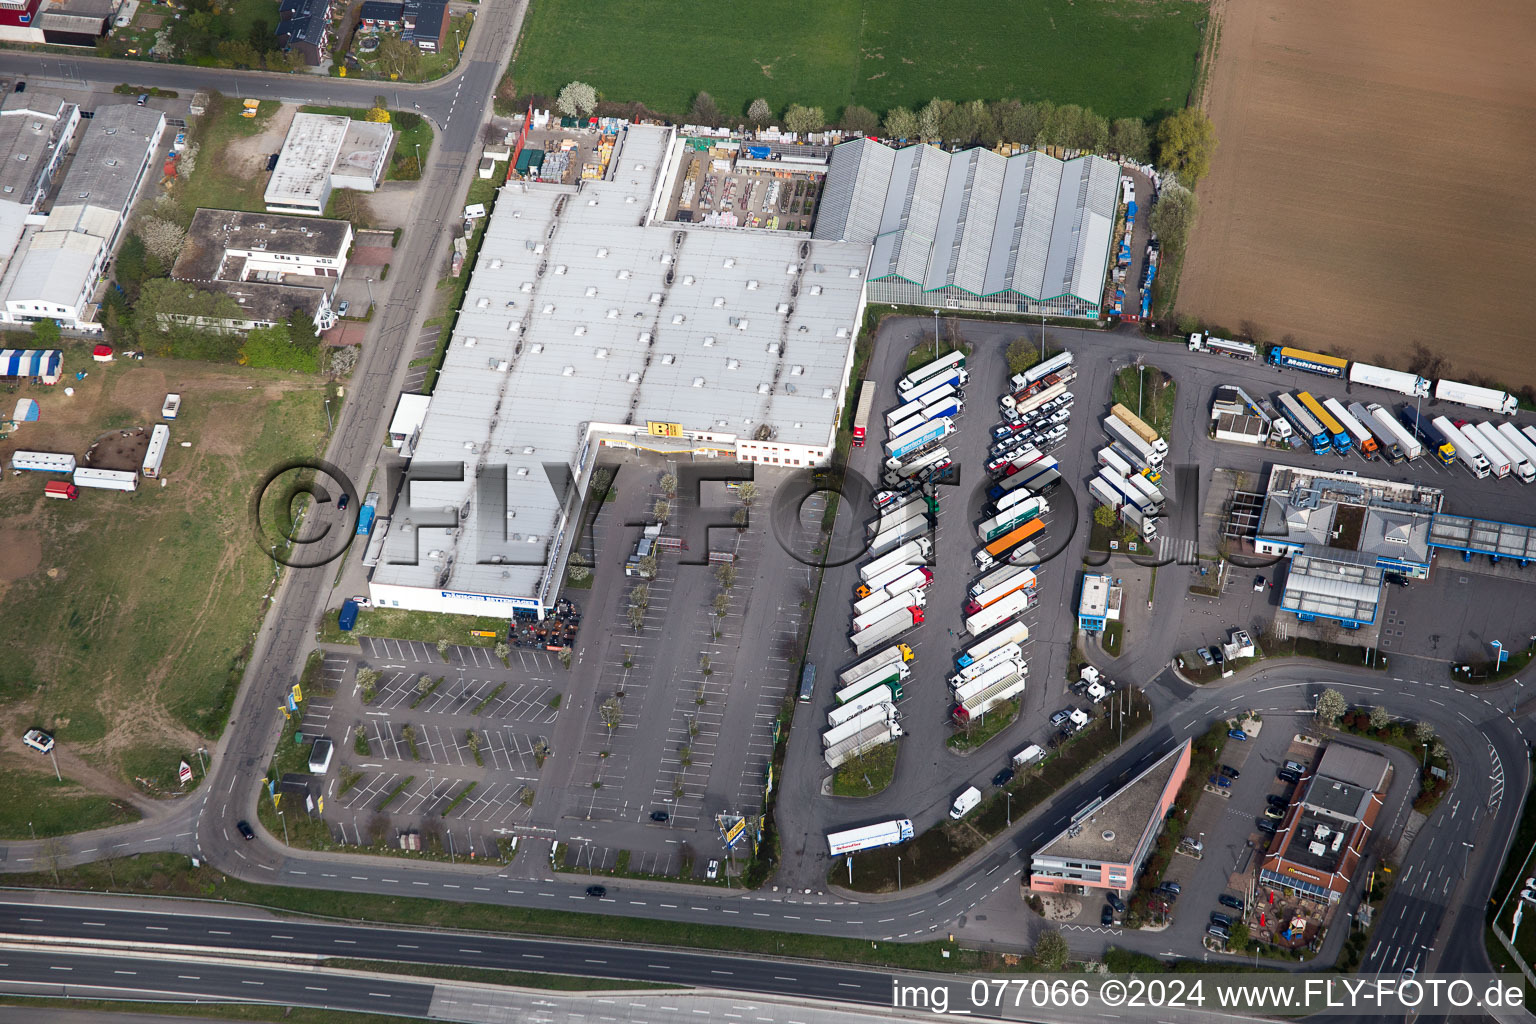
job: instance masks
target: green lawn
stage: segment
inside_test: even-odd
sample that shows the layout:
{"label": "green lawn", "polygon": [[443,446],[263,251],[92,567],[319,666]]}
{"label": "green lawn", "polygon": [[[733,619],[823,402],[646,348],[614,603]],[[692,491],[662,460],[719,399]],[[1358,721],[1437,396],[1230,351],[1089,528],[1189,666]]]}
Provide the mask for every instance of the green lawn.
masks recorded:
{"label": "green lawn", "polygon": [[1177,386],[1175,381],[1155,366],[1143,365],[1139,368],[1133,365],[1117,371],[1113,382],[1112,399],[1136,414],[1166,441],[1170,436]]}
{"label": "green lawn", "polygon": [[601,0],[544,0],[530,6],[513,71],[520,93],[554,95],[572,79],[590,82],[605,100],[641,102],[662,113],[685,115],[697,90],[710,91],[724,113],[740,116],[753,98],[763,96],[777,112],[796,102],[824,107],[829,117],[851,102],[882,112],[897,105],[920,106],[935,96],[956,100],[1011,98],[1081,104],[1107,117],[1149,117],[1183,107],[1194,82],[1207,7],[1191,0],[963,0],[941,5],[924,0],[840,0],[810,5],[790,0],[767,0],[741,5],[682,0],[660,7]]}
{"label": "green lawn", "polygon": [[[185,395],[165,464],[166,487],[142,486],[134,496],[91,490],[77,502],[52,502],[41,498],[42,481],[19,481],[0,492],[0,522],[27,522],[47,554],[39,570],[12,583],[5,597],[11,632],[0,644],[0,702],[21,701],[47,710],[33,724],[53,729],[59,741],[107,770],[148,779],[154,789],[177,790],[176,769],[183,756],[195,765],[196,736],[211,740],[221,733],[244,668],[244,651],[266,608],[261,598],[274,578],[272,562],[250,539],[249,496],[269,468],[288,459],[316,454],[326,429],[320,385],[265,371],[170,363],[161,370],[121,362],[95,368],[72,400],[53,393],[40,396],[46,428],[49,414],[85,416],[80,428],[56,429],[51,438],[59,449],[82,451],[100,430],[156,420],[160,392],[173,387]],[[69,413],[55,403],[74,402]]]}
{"label": "green lawn", "polygon": [[267,178],[265,173],[242,178],[230,172],[223,162],[224,151],[233,139],[251,137],[261,133],[281,105],[274,101],[261,102],[256,118],[241,117],[241,100],[215,94],[210,100],[205,115],[194,120],[191,139],[198,147],[193,173],[177,180],[171,191],[182,214],[182,223],[189,223],[196,209],[205,208],[260,212],[265,209],[263,196]]}
{"label": "green lawn", "polygon": [[60,782],[53,773],[47,758],[38,758],[42,772],[7,770],[0,773],[0,839],[15,839],[41,838],[121,824],[138,819],[139,815],[132,807],[86,791],[66,777]]}
{"label": "green lawn", "polygon": [[880,746],[859,757],[844,763],[833,771],[832,792],[834,796],[855,797],[871,796],[885,789],[894,777],[898,748],[898,743],[892,742]]}
{"label": "green lawn", "polygon": [[[338,609],[329,610],[324,617],[319,638],[322,642],[356,644],[360,635],[403,640],[412,640],[434,644],[445,638],[452,644],[494,647],[499,638],[504,639],[509,619],[504,617],[453,615],[401,609],[372,608],[360,610],[354,630],[344,633],[337,628]],[[498,636],[480,637],[471,635],[471,631],[496,632]]]}
{"label": "green lawn", "polygon": [[947,746],[959,750],[970,750],[978,748],[988,742],[1016,720],[1020,709],[1020,701],[1016,699],[1003,702],[994,707],[983,716],[980,722],[967,729],[963,728],[948,737]]}

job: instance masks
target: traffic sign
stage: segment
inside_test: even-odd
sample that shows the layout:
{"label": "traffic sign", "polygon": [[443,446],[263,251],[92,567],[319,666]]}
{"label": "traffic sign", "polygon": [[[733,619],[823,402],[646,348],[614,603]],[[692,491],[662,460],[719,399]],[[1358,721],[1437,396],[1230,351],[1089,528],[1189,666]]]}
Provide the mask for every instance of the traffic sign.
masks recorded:
{"label": "traffic sign", "polygon": [[179,770],[179,777],[180,781],[183,785],[191,781],[193,777],[193,772],[187,761],[181,760]]}

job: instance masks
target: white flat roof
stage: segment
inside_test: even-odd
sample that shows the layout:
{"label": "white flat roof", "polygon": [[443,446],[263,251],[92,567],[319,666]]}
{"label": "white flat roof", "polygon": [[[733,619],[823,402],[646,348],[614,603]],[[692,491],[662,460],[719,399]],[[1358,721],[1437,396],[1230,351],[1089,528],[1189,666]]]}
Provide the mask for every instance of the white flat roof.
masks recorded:
{"label": "white flat roof", "polygon": [[320,203],[325,193],[332,167],[347,133],[351,118],[337,115],[324,115],[303,112],[295,114],[264,196],[267,205],[292,205],[298,203]]}
{"label": "white flat roof", "polygon": [[[778,443],[830,447],[862,306],[867,244],[813,241],[802,234],[706,228],[649,221],[663,165],[680,149],[671,128],[632,125],[623,133],[609,178],[574,186],[516,183],[502,188],[486,233],[414,456],[415,463],[466,462],[466,481],[414,485],[413,506],[464,510],[457,534],[434,528],[417,540],[398,515],[374,583],[534,597],[565,503],[545,469],[580,477],[591,425],[644,426],[648,420],[680,424],[692,437],[678,442],[655,438],[658,450],[687,450],[704,442],[733,455],[737,438],[769,427]],[[506,506],[482,517],[473,482],[484,470],[506,466]],[[421,554],[418,566],[390,565],[390,558],[412,557],[414,547]],[[509,539],[473,538],[497,533],[504,521]],[[485,565],[491,553],[505,554],[506,562]]]}

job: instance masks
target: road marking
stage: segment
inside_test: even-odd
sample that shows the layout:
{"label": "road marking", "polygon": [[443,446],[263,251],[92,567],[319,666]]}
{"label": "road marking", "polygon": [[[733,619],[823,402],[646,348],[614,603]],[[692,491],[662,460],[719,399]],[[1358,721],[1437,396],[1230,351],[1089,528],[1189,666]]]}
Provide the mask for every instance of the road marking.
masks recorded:
{"label": "road marking", "polygon": [[305,985],[306,990],[323,992],[328,990],[324,987],[312,986]]}
{"label": "road marking", "polygon": [[416,949],[420,947],[416,945],[406,944],[397,944],[397,948]]}
{"label": "road marking", "polygon": [[185,980],[200,980],[200,976],[196,976],[178,975],[178,979]]}
{"label": "road marking", "polygon": [[711,974],[720,975],[724,975],[728,976],[734,973],[730,971],[725,971],[712,969],[710,972]]}
{"label": "road marking", "polygon": [[241,984],[261,986],[264,985],[264,981],[256,980],[242,979]]}
{"label": "road marking", "polygon": [[540,959],[544,959],[543,955],[532,954],[528,953],[521,954],[523,958]]}
{"label": "road marking", "polygon": [[207,934],[216,935],[222,935],[227,936],[231,934],[231,932],[223,930],[216,930],[210,929]]}
{"label": "road marking", "polygon": [[669,966],[652,964],[648,964],[647,969],[668,970],[673,969]]}
{"label": "road marking", "polygon": [[479,954],[483,952],[478,949],[460,948],[459,952],[464,953]]}
{"label": "road marking", "polygon": [[132,976],[136,975],[136,971],[116,970],[115,969],[114,974]]}
{"label": "road marking", "polygon": [[356,944],[356,940],[352,940],[337,938],[333,940],[333,941],[339,944]]}
{"label": "road marking", "polygon": [[146,925],[146,930],[168,931],[168,928],[164,926],[150,926]]}
{"label": "road marking", "polygon": [[382,998],[391,998],[391,994],[370,992],[367,994],[371,997]]}
{"label": "road marking", "polygon": [[18,919],[23,922],[32,923],[43,923],[43,919],[26,917]]}

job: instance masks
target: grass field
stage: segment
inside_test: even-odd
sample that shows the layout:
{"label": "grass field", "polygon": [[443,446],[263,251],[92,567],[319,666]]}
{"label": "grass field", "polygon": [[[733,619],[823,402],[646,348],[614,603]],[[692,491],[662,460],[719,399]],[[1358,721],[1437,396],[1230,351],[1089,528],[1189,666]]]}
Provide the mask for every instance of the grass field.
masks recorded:
{"label": "grass field", "polygon": [[[162,487],[145,480],[136,494],[86,490],[74,503],[43,499],[41,473],[8,480],[0,496],[0,590],[11,627],[0,646],[0,721],[12,731],[36,724],[54,730],[63,773],[87,786],[120,796],[106,782],[142,777],[150,790],[173,790],[180,757],[196,765],[198,741],[220,735],[244,665],[241,655],[261,618],[264,595],[273,578],[272,562],[249,540],[248,497],[269,466],[318,452],[326,422],[320,382],[231,367],[170,361],[95,365],[70,398],[60,389],[27,388],[41,406],[41,419],[0,444],[0,459],[19,446],[82,454],[101,432],[156,422],[167,391],[183,394],[182,415],[173,422]],[[0,771],[13,767],[5,762],[22,754],[0,754]],[[79,356],[71,351],[65,364],[79,366]]]}
{"label": "grass field", "polygon": [[839,766],[833,773],[832,792],[834,796],[851,797],[871,796],[884,790],[894,777],[898,748],[898,744],[892,742],[880,746]]}
{"label": "grass field", "polygon": [[39,763],[31,767],[42,771],[18,771],[13,764],[0,774],[0,839],[26,839],[34,836],[40,838],[120,824],[137,819],[138,815],[131,807],[101,795],[90,793],[66,776],[61,783],[53,774],[46,758],[35,758]]}
{"label": "grass field", "polygon": [[662,113],[685,115],[697,91],[709,91],[727,116],[740,116],[754,97],[763,97],[780,113],[792,102],[820,106],[833,118],[846,104],[857,103],[881,113],[895,105],[920,106],[935,96],[957,100],[1011,98],[1081,104],[1107,116],[1151,117],[1184,106],[1194,81],[1207,5],[1189,0],[1037,0],[1028,4],[994,0],[961,0],[940,6],[924,0],[836,0],[814,6],[788,0],[766,0],[740,5],[683,0],[659,7],[600,0],[544,0],[529,9],[513,71],[520,93],[554,95],[573,78],[594,84],[604,100],[641,102]]}

